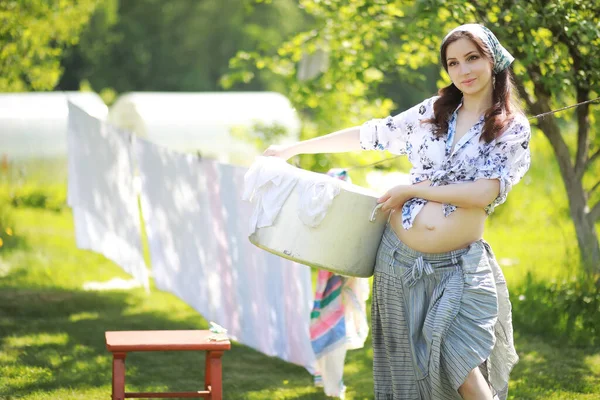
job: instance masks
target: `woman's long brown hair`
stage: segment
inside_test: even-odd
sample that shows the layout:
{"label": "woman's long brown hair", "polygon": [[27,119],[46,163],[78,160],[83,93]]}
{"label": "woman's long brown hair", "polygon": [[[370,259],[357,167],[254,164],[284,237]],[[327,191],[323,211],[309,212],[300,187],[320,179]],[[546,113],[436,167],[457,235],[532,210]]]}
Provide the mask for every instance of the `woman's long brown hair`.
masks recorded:
{"label": "woman's long brown hair", "polygon": [[[514,115],[520,111],[514,89],[512,70],[508,67],[502,71],[494,75],[495,81],[492,97],[492,105],[486,112],[484,116],[484,124],[481,137],[488,143],[500,135],[511,121]],[[435,136],[443,136],[447,134],[448,127],[450,118],[462,100],[462,92],[452,83],[448,86],[440,89],[438,93],[440,97],[434,104],[434,117],[424,122],[433,124]],[[447,47],[458,39],[466,38],[472,41],[482,56],[492,62],[493,56],[481,40],[469,32],[459,31],[451,35],[444,43],[441,48],[441,61],[444,68],[448,72],[446,56]]]}

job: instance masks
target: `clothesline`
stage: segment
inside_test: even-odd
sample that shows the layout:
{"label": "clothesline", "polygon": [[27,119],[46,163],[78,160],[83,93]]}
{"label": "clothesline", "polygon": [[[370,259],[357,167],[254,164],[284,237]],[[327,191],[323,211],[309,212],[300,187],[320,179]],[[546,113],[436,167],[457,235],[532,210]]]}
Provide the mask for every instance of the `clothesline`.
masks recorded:
{"label": "clothesline", "polygon": [[[91,250],[105,256],[149,289],[150,276],[157,289],[174,294],[205,318],[226,328],[229,337],[264,354],[305,367],[326,395],[344,398],[343,376],[346,350],[363,347],[369,328],[366,311],[370,288],[367,278],[343,278],[324,272],[319,274],[323,288],[313,293],[310,268],[265,251],[248,241],[248,225],[258,205],[245,201],[247,185],[252,189],[252,177],[247,168],[225,164],[197,155],[174,151],[99,120],[74,104],[69,103],[68,144],[68,203],[73,211],[76,243],[79,248]],[[275,166],[272,175],[259,167],[254,177],[262,186],[269,210],[273,209],[273,199],[284,201],[281,168]],[[143,223],[151,263],[149,272],[143,257],[140,218]],[[311,222],[326,211],[319,206],[310,206],[307,215]]]}
{"label": "clothesline", "polygon": [[[572,105],[567,106],[562,108],[539,114],[528,118],[530,120],[539,119],[537,118],[542,118],[548,115],[563,111],[583,105],[600,101],[600,97],[589,100]],[[402,157],[402,155],[396,155],[398,156],[389,157],[369,164],[363,165],[353,166],[342,168],[347,171],[366,168],[389,161]]]}
{"label": "clothesline", "polygon": [[[253,209],[251,204],[242,200],[246,168],[224,164],[208,159],[198,160],[196,156],[171,150],[142,138],[136,137],[92,116],[69,102],[68,145],[68,202],[73,211],[76,243],[78,247],[102,254],[146,286],[151,276],[156,288],[173,294],[189,305],[208,321],[212,321],[226,328],[231,338],[264,354],[303,366],[312,373],[316,364],[309,334],[310,315],[313,299],[310,269],[262,250],[248,242],[247,228]],[[151,264],[150,271],[144,262],[140,218],[144,224]],[[139,185],[134,184],[134,170],[139,179]]]}

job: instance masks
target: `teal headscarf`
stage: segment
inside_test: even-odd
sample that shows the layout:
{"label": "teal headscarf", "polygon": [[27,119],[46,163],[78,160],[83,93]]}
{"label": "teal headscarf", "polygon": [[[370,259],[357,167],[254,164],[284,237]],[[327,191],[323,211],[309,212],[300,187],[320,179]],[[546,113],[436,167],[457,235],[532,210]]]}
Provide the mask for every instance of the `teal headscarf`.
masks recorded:
{"label": "teal headscarf", "polygon": [[487,28],[479,24],[464,24],[454,29],[448,33],[442,42],[442,46],[453,33],[460,31],[468,32],[483,41],[483,42],[490,51],[493,57],[493,67],[494,73],[499,73],[505,69],[514,61],[514,57],[502,46],[494,34]]}

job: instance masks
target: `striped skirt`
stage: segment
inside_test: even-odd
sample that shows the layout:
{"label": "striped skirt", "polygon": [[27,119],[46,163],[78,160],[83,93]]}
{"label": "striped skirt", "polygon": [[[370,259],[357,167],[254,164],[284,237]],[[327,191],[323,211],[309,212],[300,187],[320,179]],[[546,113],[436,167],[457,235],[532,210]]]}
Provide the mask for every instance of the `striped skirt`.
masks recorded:
{"label": "striped skirt", "polygon": [[507,396],[509,375],[512,368],[518,361],[513,342],[511,310],[506,283],[489,245],[481,239],[463,249],[437,254],[420,253],[402,244],[388,224],[379,248],[373,281],[372,328],[375,400],[429,400],[462,399],[457,390],[464,382],[471,370],[478,367],[490,385],[496,399],[505,400]]}

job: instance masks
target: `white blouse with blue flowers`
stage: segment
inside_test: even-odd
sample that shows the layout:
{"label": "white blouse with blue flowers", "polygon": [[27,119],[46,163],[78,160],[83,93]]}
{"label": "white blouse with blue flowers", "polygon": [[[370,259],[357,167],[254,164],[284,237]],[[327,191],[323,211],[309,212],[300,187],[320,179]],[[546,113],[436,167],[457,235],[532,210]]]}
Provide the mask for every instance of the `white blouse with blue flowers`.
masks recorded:
{"label": "white blouse with blue flowers", "polygon": [[[387,150],[396,154],[406,154],[412,165],[410,177],[412,184],[430,180],[432,186],[438,186],[481,179],[498,179],[500,183],[500,192],[496,199],[484,209],[489,216],[496,206],[504,203],[512,186],[519,182],[530,166],[530,124],[524,115],[518,114],[499,137],[488,143],[481,138],[484,121],[483,117],[462,137],[452,150],[459,107],[454,112],[449,122],[448,134],[441,137],[434,136],[432,124],[421,122],[434,116],[433,105],[439,97],[435,96],[393,117],[371,120],[362,125],[360,132],[361,147],[366,150]],[[411,228],[415,218],[428,200],[420,198],[413,198],[405,203],[402,210],[403,229]],[[442,204],[444,215],[449,216],[457,207],[450,204]]]}

